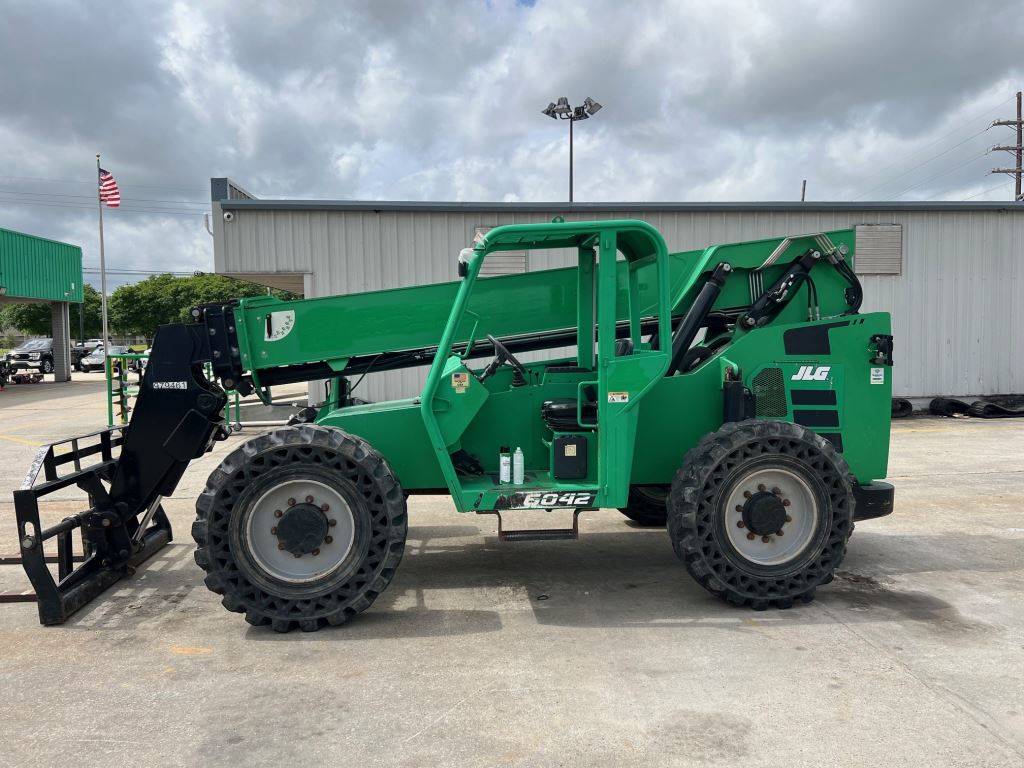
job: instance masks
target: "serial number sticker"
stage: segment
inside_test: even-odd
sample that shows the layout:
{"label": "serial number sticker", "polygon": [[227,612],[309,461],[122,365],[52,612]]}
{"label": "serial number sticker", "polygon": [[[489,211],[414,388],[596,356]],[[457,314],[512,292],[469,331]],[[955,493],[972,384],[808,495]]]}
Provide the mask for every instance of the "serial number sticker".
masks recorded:
{"label": "serial number sticker", "polygon": [[459,373],[453,373],[451,383],[456,394],[464,394],[469,386],[469,377],[468,373],[463,372]]}
{"label": "serial number sticker", "polygon": [[152,389],[163,390],[187,390],[188,386],[187,381],[156,381],[151,384]]}
{"label": "serial number sticker", "polygon": [[513,498],[511,506],[515,508],[550,508],[583,507],[591,506],[595,494],[588,492],[534,492],[525,494],[517,498]]}
{"label": "serial number sticker", "polygon": [[617,391],[615,392],[608,392],[607,399],[609,403],[629,403],[629,392],[621,392]]}
{"label": "serial number sticker", "polygon": [[884,384],[885,380],[885,369],[881,367],[874,367],[870,369],[870,384]]}

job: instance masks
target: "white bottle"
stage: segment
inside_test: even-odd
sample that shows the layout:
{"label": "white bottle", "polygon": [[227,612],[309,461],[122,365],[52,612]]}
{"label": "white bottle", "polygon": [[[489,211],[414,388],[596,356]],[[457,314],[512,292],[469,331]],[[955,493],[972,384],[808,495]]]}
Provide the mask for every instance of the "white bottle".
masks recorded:
{"label": "white bottle", "polygon": [[499,453],[499,483],[507,483],[511,482],[511,464],[512,460],[510,451],[508,447],[502,446]]}
{"label": "white bottle", "polygon": [[517,447],[513,456],[513,485],[520,485],[524,484],[524,476],[525,472],[524,463],[524,455],[520,447]]}

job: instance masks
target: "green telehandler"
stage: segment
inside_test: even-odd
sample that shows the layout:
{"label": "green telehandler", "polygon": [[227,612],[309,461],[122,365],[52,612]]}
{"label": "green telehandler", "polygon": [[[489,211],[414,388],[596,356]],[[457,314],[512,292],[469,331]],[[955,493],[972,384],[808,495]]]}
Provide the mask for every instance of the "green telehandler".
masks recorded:
{"label": "green telehandler", "polygon": [[[660,233],[640,220],[556,221],[496,227],[459,255],[456,282],[293,301],[258,296],[194,309],[191,322],[159,327],[130,424],[43,448],[15,502],[21,551],[44,625],[59,623],[171,541],[171,528],[160,502],[174,490],[188,464],[229,434],[222,417],[228,389],[270,400],[272,387],[325,379],[328,399],[301,411],[291,425],[250,438],[225,456],[196,503],[195,559],[226,608],[279,632],[340,624],[370,606],[396,573],[405,547],[409,494],[447,494],[459,512],[497,514],[501,540],[576,538],[580,511],[615,507],[638,523],[664,527],[685,568],[707,590],[736,605],[785,608],[812,599],[816,588],[829,582],[844,555],[855,521],[891,513],[894,488],[886,483],[891,391],[892,339],[887,313],[861,313],[862,288],[852,268],[854,233],[847,230],[723,245],[670,254]],[[371,373],[430,365],[419,397],[372,404],[354,400],[352,379]],[[576,266],[507,276],[481,277],[481,266],[492,253],[559,248]],[[87,491],[90,508],[45,529],[40,523],[39,498],[71,485]],[[501,518],[525,509],[572,509],[572,529],[505,530]],[[43,543],[56,539],[56,575],[47,566]],[[542,352],[575,347],[575,354],[545,360]],[[81,535],[83,556],[73,556],[72,533]]]}

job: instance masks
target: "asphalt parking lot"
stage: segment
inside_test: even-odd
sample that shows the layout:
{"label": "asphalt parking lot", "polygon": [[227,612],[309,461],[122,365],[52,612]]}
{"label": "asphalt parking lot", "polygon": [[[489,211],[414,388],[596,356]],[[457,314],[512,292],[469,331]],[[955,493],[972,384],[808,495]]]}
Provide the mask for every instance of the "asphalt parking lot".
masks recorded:
{"label": "asphalt parking lot", "polygon": [[[32,604],[0,605],[0,765],[292,765],[304,763],[404,766],[1021,766],[1024,760],[1024,420],[987,421],[916,418],[894,423],[889,477],[897,486],[896,514],[858,525],[838,578],[810,605],[780,612],[755,613],[726,606],[703,592],[675,559],[664,531],[635,528],[614,510],[584,514],[580,541],[498,544],[494,517],[458,515],[447,501],[412,498],[408,549],[394,582],[367,614],[341,628],[284,635],[250,627],[203,587],[189,532],[194,502],[209,471],[243,434],[191,466],[167,508],[178,538],[133,578],[120,583],[61,628],[40,628]],[[0,555],[16,552],[11,497],[39,444],[104,426],[102,382],[96,374],[62,385],[11,386],[0,398]],[[28,583],[18,566],[0,566],[0,590],[24,590]],[[51,522],[80,507],[69,494],[47,505]]]}

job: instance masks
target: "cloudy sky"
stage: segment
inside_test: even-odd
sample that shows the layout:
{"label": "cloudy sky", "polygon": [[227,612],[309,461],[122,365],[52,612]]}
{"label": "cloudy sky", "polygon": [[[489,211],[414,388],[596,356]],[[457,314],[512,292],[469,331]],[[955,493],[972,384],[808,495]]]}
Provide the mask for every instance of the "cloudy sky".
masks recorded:
{"label": "cloudy sky", "polygon": [[[82,244],[87,268],[98,265],[94,164],[97,151],[122,185],[123,208],[106,216],[108,265],[125,271],[212,269],[212,242],[203,227],[211,176],[229,175],[258,196],[345,199],[558,201],[566,199],[567,127],[539,114],[549,101],[563,95],[575,104],[590,95],[606,107],[576,130],[577,201],[797,199],[805,177],[810,200],[1010,199],[1011,177],[988,175],[990,168],[1012,164],[1009,153],[985,153],[991,145],[1013,143],[1010,128],[988,127],[993,119],[1012,117],[1014,92],[1024,83],[1015,54],[1024,38],[1022,2],[945,0],[674,0],[625,4],[622,0],[446,1],[410,0],[137,3],[5,0],[0,36],[0,226]],[[142,276],[120,273],[114,283]]]}

